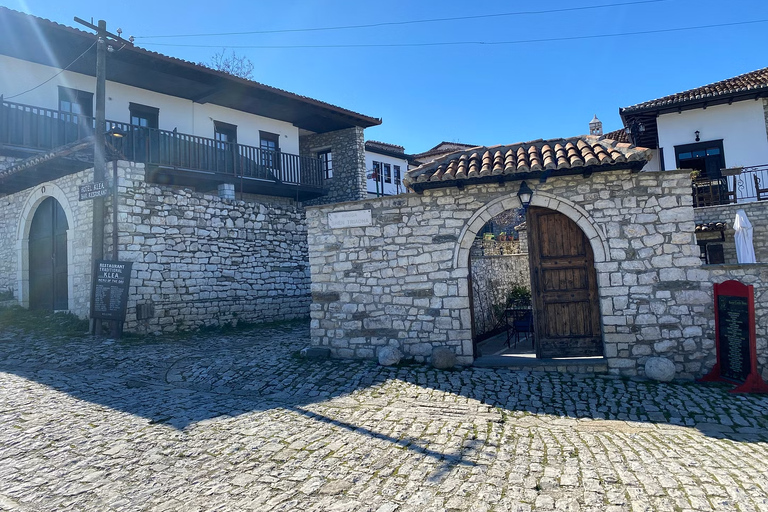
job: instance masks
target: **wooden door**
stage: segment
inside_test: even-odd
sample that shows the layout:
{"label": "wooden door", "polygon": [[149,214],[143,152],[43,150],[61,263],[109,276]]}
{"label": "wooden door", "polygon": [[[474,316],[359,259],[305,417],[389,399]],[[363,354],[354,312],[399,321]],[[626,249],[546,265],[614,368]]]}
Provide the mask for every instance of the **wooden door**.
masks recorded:
{"label": "wooden door", "polygon": [[48,197],[40,204],[35,212],[31,225],[29,237],[29,264],[30,308],[42,310],[68,310],[67,259],[67,231],[68,227],[65,214],[60,204],[54,198]]}
{"label": "wooden door", "polygon": [[563,214],[545,208],[531,207],[526,214],[529,238],[529,258],[531,269],[537,352],[537,357],[546,358],[563,357],[601,356],[603,352],[599,309],[593,252],[587,238],[578,226]]}

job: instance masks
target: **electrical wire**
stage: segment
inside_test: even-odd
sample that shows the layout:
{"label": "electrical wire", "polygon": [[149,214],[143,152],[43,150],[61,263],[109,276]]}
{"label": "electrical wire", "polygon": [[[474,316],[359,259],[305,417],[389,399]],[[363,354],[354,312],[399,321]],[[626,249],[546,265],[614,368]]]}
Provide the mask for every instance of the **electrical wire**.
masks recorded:
{"label": "electrical wire", "polygon": [[564,8],[543,10],[521,11],[479,15],[474,15],[401,21],[339,26],[293,29],[282,29],[238,32],[184,34],[136,36],[136,39],[146,39],[169,38],[226,36],[239,35],[269,34],[284,33],[327,31],[357,29],[416,24],[433,23],[451,21],[467,20],[514,16],[547,14],[588,10],[632,5],[658,3],[672,0],[637,0],[628,2]]}
{"label": "electrical wire", "polygon": [[764,23],[768,22],[768,19],[746,21],[664,29],[659,29],[608,34],[601,34],[531,39],[507,41],[467,41],[412,43],[382,43],[360,44],[318,44],[296,45],[213,45],[165,43],[144,43],[145,46],[192,47],[197,48],[220,48],[224,46],[229,49],[295,49],[318,48],[387,48],[410,47],[459,46],[483,46],[506,45],[581,40],[654,34],[696,30]]}
{"label": "electrical wire", "polygon": [[5,99],[12,99],[25,94],[34,90],[44,85],[52,80],[68,69],[74,64],[95,46],[97,41],[93,41],[95,42],[76,58],[65,67],[48,79],[41,83],[27,90],[17,94],[10,96],[3,97]]}

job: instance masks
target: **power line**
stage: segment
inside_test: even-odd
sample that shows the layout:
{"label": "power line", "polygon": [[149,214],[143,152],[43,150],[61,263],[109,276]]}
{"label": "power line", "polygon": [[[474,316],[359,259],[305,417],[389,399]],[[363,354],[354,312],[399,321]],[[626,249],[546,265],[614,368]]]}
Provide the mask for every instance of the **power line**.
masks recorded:
{"label": "power line", "polygon": [[224,46],[230,49],[294,49],[317,48],[386,48],[409,47],[458,46],[492,46],[564,41],[582,40],[666,33],[686,31],[764,23],[768,22],[768,19],[683,27],[627,32],[611,34],[602,34],[531,39],[507,41],[465,41],[443,42],[407,43],[338,44],[275,45],[211,45],[164,43],[145,43],[146,46],[191,47],[198,48],[220,48]]}
{"label": "power line", "polygon": [[12,99],[19,96],[23,95],[36,89],[44,85],[52,80],[68,69],[76,62],[81,58],[90,50],[95,46],[96,42],[95,42],[76,58],[65,67],[48,79],[41,83],[27,90],[20,93],[14,95],[5,97],[5,99]]}
{"label": "power line", "polygon": [[432,23],[451,21],[481,19],[500,17],[547,14],[598,9],[623,6],[664,2],[669,0],[634,0],[636,1],[608,4],[542,10],[520,11],[479,15],[474,15],[401,21],[339,26],[291,29],[283,29],[237,32],[160,35],[136,36],[137,39],[143,39],[224,36],[305,32],[343,30],[417,24]]}

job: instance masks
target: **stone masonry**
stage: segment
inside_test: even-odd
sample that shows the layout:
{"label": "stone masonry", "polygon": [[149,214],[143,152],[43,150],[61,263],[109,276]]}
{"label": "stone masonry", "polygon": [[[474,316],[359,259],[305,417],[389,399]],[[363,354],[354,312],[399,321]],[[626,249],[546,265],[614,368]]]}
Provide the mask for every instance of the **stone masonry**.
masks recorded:
{"label": "stone masonry", "polygon": [[[180,190],[145,183],[143,168],[120,165],[121,190],[127,192],[121,198],[119,237],[121,259],[133,262],[127,325],[130,330],[170,331],[245,321],[254,322],[272,321],[307,317],[309,301],[309,279],[307,265],[306,231],[303,210],[293,205],[264,204],[225,199],[184,189]],[[154,313],[146,320],[137,320],[136,305],[147,304]]]}
{"label": "stone masonry", "polygon": [[90,310],[91,242],[93,205],[92,201],[79,202],[79,185],[93,181],[93,169],[88,169],[20,192],[0,197],[0,292],[11,291],[15,300],[28,307],[29,297],[28,235],[31,222],[37,207],[46,197],[54,197],[61,205],[67,215],[68,291],[69,311],[81,317],[87,316]]}
{"label": "stone masonry", "polygon": [[[163,332],[243,321],[263,322],[306,317],[309,312],[309,280],[304,210],[296,205],[230,200],[182,189],[144,183],[144,165],[120,161],[118,165],[119,183],[118,236],[119,259],[133,262],[126,323],[126,331]],[[28,241],[19,237],[20,227],[31,222],[37,204],[49,195],[55,197],[63,207],[69,224],[68,239],[70,292],[69,311],[81,317],[88,317],[90,305],[92,201],[78,201],[78,186],[91,181],[93,170],[89,169],[36,187],[0,198],[0,292],[10,289],[17,300],[24,297],[22,276],[28,276]],[[105,237],[105,258],[111,257],[111,222],[107,222]],[[106,200],[107,213],[111,212],[111,197]],[[137,305],[141,306],[142,320],[137,319]]]}
{"label": "stone masonry", "polygon": [[[307,211],[312,282],[311,332],[313,345],[329,348],[336,357],[372,358],[379,346],[393,345],[415,361],[426,361],[435,347],[447,347],[454,351],[462,365],[473,361],[472,326],[468,285],[468,253],[477,233],[486,222],[503,211],[519,207],[516,182],[503,187],[487,184],[427,190],[423,193],[311,208]],[[739,267],[702,268],[693,232],[695,227],[689,176],[685,171],[647,172],[614,171],[582,176],[553,177],[535,186],[531,205],[554,209],[576,221],[590,241],[595,257],[605,356],[611,373],[630,376],[643,374],[646,360],[656,355],[674,360],[679,378],[693,378],[703,375],[715,362],[712,282],[748,276],[755,289],[756,301],[765,300],[766,267],[756,266],[747,271]],[[328,213],[371,209],[372,225],[333,229],[328,226]],[[765,358],[768,317],[762,308],[757,315],[760,360],[763,376],[768,375]]]}
{"label": "stone masonry", "polygon": [[338,202],[359,200],[367,197],[366,178],[364,130],[358,127],[325,133],[305,135],[300,138],[300,154],[315,157],[319,151],[331,149],[333,162],[333,177],[325,180],[324,186],[327,194],[318,199],[304,203],[308,204],[325,204]]}
{"label": "stone masonry", "polygon": [[530,273],[528,257],[527,253],[519,254],[500,254],[497,247],[490,251],[481,249],[491,246],[505,245],[520,246],[515,242],[501,242],[482,240],[478,240],[473,246],[471,262],[473,309],[475,336],[490,332],[503,319],[496,316],[498,306],[505,304],[507,295],[513,287],[518,286],[524,287],[530,290]]}
{"label": "stone masonry", "polygon": [[725,222],[727,226],[725,233],[725,241],[722,242],[724,251],[725,263],[737,264],[737,259],[735,247],[733,224],[738,210],[744,210],[753,227],[753,244],[757,262],[768,262],[768,208],[764,202],[752,202],[706,207],[699,207],[694,210],[696,223]]}

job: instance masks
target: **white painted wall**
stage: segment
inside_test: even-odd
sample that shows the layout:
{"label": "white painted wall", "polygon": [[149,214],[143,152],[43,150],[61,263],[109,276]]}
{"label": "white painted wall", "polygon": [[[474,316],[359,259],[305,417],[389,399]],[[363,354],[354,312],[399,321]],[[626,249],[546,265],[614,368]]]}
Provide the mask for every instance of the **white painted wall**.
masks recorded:
{"label": "white painted wall", "polygon": [[646,163],[642,170],[643,171],[653,172],[661,170],[661,160],[659,154],[660,153],[658,149],[652,149],[652,157],[650,161]]}
{"label": "white painted wall", "polygon": [[723,145],[726,167],[730,167],[768,164],[768,138],[762,101],[746,100],[727,105],[719,105],[711,107],[661,115],[657,119],[659,146],[664,148],[665,169],[670,170],[676,167],[674,146],[695,143],[695,130],[700,131],[701,142],[723,139]]}
{"label": "white painted wall", "polygon": [[[106,85],[106,119],[126,123],[130,121],[129,106],[131,102],[159,108],[159,127],[168,131],[176,128],[179,132],[210,138],[214,137],[214,120],[236,125],[238,129],[238,142],[246,145],[259,146],[259,130],[280,134],[280,148],[283,152],[299,154],[299,135],[298,128],[287,122],[254,115],[209,103],[201,104],[180,98],[108,81]],[[95,93],[95,77],[65,71],[40,87],[16,97],[10,97],[34,87],[54,76],[59,69],[0,55],[0,94],[8,101],[53,109],[58,109],[58,85]]]}
{"label": "white painted wall", "polygon": [[[366,168],[366,176],[370,175],[373,170],[373,162],[389,163],[392,170],[392,183],[384,183],[384,189],[382,194],[381,185],[381,180],[379,184],[379,195],[393,195],[400,193],[404,193],[406,189],[402,182],[404,176],[408,169],[408,161],[404,158],[398,158],[386,155],[382,155],[368,150],[367,149],[365,154]],[[367,190],[369,194],[375,196],[377,191],[375,180],[367,178]],[[394,165],[400,165],[400,186],[398,191],[397,184],[394,179]]]}

